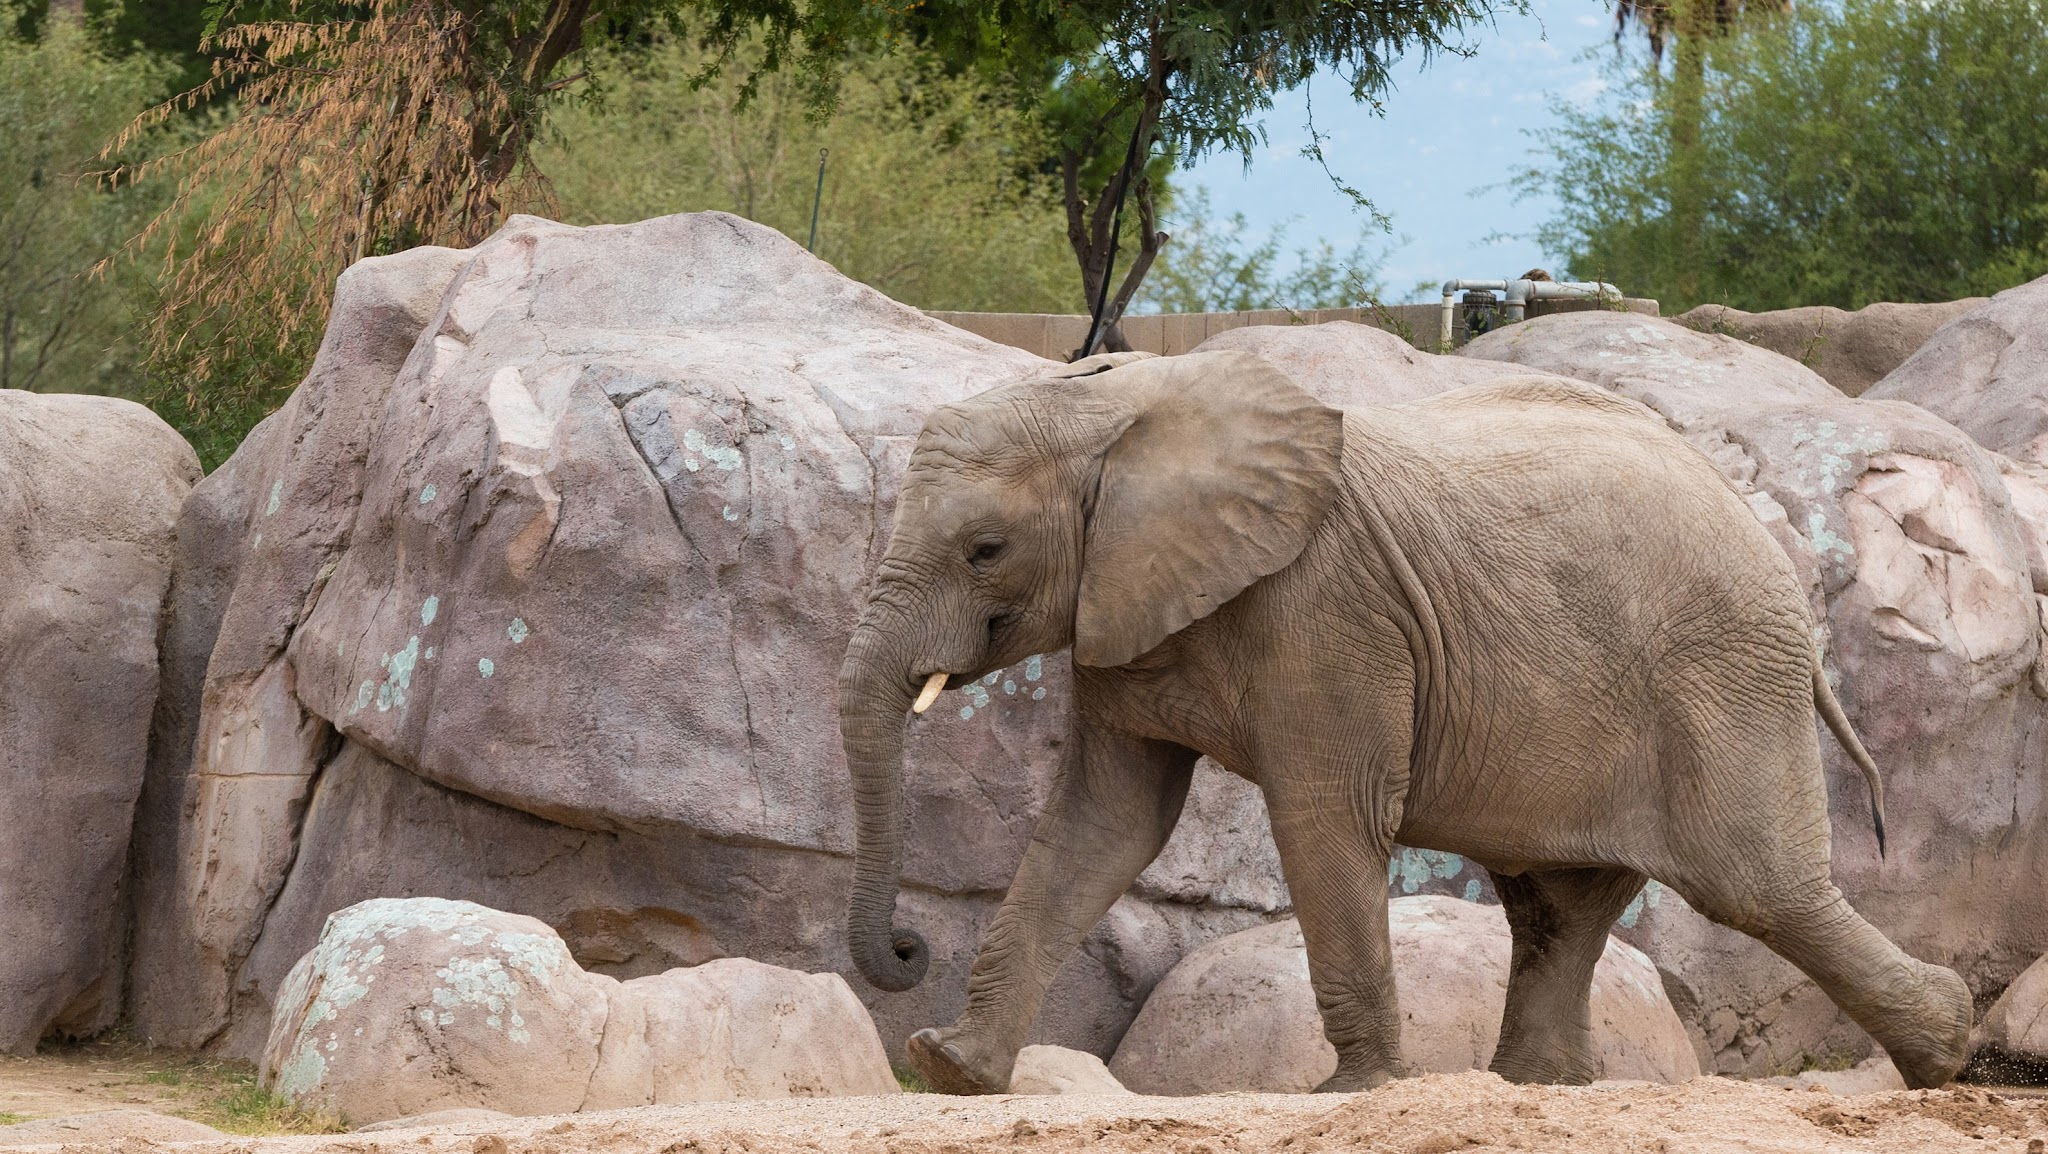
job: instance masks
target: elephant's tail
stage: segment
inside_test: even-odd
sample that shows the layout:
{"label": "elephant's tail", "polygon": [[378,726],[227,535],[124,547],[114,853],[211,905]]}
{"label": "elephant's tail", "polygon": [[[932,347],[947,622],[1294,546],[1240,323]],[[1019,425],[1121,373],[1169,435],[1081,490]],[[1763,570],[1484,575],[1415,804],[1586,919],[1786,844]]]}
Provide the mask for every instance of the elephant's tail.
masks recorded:
{"label": "elephant's tail", "polygon": [[1819,713],[1842,748],[1856,764],[1867,783],[1876,838],[1881,857],[1885,857],[1886,841],[1884,817],[1884,790],[1880,771],[1849,722],[1832,690],[1816,652],[1812,665],[1813,696]]}

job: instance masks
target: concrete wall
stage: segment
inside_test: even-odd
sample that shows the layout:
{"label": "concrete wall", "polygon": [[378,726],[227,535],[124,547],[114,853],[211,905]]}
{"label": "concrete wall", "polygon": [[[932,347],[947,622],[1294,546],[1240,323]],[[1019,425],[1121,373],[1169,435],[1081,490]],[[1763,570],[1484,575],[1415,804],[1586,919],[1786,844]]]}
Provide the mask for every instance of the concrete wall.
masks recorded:
{"label": "concrete wall", "polygon": [[[1190,351],[1213,334],[1248,325],[1320,324],[1336,320],[1370,324],[1399,334],[1421,349],[1437,350],[1441,315],[1439,303],[1374,307],[1294,310],[1278,309],[1215,313],[1125,316],[1121,330],[1134,349],[1171,356]],[[1089,318],[1085,315],[932,311],[932,317],[992,340],[1056,360],[1068,360],[1085,339]],[[1592,302],[1537,302],[1528,307],[1531,316],[1599,307]],[[1659,315],[1657,301],[1630,298],[1622,303],[1625,310],[1652,316]],[[1455,312],[1453,343],[1461,346],[1467,338],[1461,308]]]}

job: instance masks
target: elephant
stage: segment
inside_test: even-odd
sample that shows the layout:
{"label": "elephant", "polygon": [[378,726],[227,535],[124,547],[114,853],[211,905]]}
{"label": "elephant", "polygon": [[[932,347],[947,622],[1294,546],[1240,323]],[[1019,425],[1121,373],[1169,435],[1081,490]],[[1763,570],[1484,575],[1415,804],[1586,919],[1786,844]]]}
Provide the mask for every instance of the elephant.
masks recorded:
{"label": "elephant", "polygon": [[888,543],[851,636],[837,687],[858,834],[848,915],[850,957],[869,983],[888,992],[915,986],[929,963],[923,938],[893,923],[903,836],[902,738],[935,693],[1038,653],[1072,650],[1073,726],[1045,808],[969,975],[966,1008],[951,1027],[918,1030],[906,1044],[911,1066],[943,1093],[1002,1093],[1055,972],[1168,840],[1202,753],[1260,788],[1305,942],[1313,992],[1338,1064],[1320,1091],[1367,1090],[1403,1073],[1388,929],[1386,868],[1395,844],[1459,853],[1490,870],[1512,932],[1510,977],[1493,1071],[1512,1081],[1584,1084],[1599,1074],[1591,1043],[1589,985],[1611,925],[1648,878],[1661,882],[1710,919],[1756,937],[1806,973],[1887,1051],[1911,1087],[1942,1085],[1964,1064],[1973,1001],[1956,972],[1909,957],[1850,907],[1830,878],[1830,830],[1816,711],[1864,772],[1881,838],[1882,784],[1823,675],[1811,610],[1788,559],[1713,465],[1641,405],[1560,378],[1514,378],[1401,404],[1332,409],[1253,355],[1217,351],[1145,360],[1116,357],[983,392],[930,414],[909,458]]}

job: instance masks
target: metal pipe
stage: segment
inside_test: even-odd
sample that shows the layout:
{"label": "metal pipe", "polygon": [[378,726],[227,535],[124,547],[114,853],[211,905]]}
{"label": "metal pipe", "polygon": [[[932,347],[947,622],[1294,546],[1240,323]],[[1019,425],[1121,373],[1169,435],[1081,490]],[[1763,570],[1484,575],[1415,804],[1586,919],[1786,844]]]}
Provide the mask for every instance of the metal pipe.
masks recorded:
{"label": "metal pipe", "polygon": [[1455,279],[1444,282],[1442,288],[1441,325],[1439,351],[1446,354],[1452,352],[1455,309],[1454,296],[1461,291],[1485,291],[1503,293],[1510,323],[1524,321],[1527,301],[1553,299],[1623,299],[1620,289],[1606,282],[1573,282],[1533,281],[1528,279],[1498,280]]}

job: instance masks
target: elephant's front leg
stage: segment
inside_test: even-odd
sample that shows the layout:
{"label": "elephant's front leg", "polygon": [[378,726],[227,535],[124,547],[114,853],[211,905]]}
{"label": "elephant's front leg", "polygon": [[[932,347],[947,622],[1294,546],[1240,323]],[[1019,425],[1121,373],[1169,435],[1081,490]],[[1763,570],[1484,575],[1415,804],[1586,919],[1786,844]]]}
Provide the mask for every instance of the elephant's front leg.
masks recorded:
{"label": "elephant's front leg", "polygon": [[1162,848],[1181,813],[1197,754],[1180,746],[1129,737],[1077,719],[1075,740],[1014,880],[970,974],[967,1008],[953,1027],[919,1031],[906,1046],[911,1063],[934,1090],[958,1094],[1004,1092],[1047,988],[1063,963]]}
{"label": "elephant's front leg", "polygon": [[1378,800],[1362,795],[1380,792],[1387,784],[1371,789],[1281,779],[1265,788],[1274,836],[1305,943],[1311,981],[1328,1039],[1338,1054],[1337,1070],[1315,1089],[1321,1092],[1368,1090],[1404,1074],[1388,920],[1387,871],[1401,798]]}

